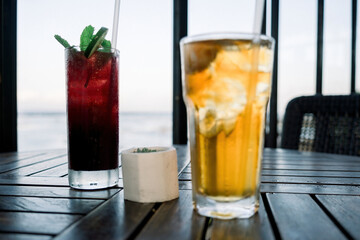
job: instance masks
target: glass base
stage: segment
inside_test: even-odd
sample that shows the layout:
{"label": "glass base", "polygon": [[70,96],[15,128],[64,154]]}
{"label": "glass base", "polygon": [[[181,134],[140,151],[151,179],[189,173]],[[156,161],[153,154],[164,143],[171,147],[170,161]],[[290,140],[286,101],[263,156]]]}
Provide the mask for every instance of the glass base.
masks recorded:
{"label": "glass base", "polygon": [[258,205],[257,201],[256,196],[252,196],[238,200],[232,201],[217,201],[209,197],[200,195],[201,194],[192,193],[195,194],[194,201],[194,205],[195,209],[200,215],[220,219],[248,218],[252,216],[256,213],[258,209]]}
{"label": "glass base", "polygon": [[119,169],[117,168],[115,169],[106,170],[90,171],[80,171],[69,169],[68,174],[68,178],[70,187],[77,189],[92,190],[97,189],[101,189],[110,187],[114,186],[118,183],[119,179]]}

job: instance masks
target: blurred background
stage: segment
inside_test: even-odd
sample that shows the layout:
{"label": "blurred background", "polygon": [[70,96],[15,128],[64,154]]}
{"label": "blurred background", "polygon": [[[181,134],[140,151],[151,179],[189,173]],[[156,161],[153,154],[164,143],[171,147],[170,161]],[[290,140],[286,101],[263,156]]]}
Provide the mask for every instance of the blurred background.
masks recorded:
{"label": "blurred background", "polygon": [[[79,45],[80,35],[84,27],[91,24],[98,30],[101,26],[109,27],[109,32],[107,38],[111,40],[114,0],[78,0],[74,1],[18,0],[17,47],[18,141],[18,151],[46,149],[66,148],[66,103],[64,54],[63,47],[53,38],[54,34],[59,34],[72,45]],[[173,2],[168,0],[121,0],[119,33],[117,47],[120,51],[120,147],[157,145],[172,145],[172,78]],[[278,115],[281,123],[287,102],[295,96],[315,94],[316,60],[317,0],[287,0],[280,2],[279,32]],[[324,52],[323,75],[323,94],[350,94],[351,14],[351,0],[326,0],[324,15]],[[222,31],[251,32],[256,0],[188,0],[188,35]]]}

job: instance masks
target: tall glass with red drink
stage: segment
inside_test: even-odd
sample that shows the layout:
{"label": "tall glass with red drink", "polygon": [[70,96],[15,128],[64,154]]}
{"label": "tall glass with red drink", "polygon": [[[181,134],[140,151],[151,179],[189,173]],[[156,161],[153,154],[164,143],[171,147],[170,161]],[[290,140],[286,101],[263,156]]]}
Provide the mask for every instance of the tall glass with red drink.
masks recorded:
{"label": "tall glass with red drink", "polygon": [[119,179],[118,144],[119,139],[118,134],[119,125],[118,108],[118,79],[119,51],[112,49],[99,49],[88,58],[84,56],[84,52],[77,47],[69,47],[65,49],[67,92],[68,139],[68,143],[69,183],[71,187],[81,189],[93,189],[104,188],[116,185]]}

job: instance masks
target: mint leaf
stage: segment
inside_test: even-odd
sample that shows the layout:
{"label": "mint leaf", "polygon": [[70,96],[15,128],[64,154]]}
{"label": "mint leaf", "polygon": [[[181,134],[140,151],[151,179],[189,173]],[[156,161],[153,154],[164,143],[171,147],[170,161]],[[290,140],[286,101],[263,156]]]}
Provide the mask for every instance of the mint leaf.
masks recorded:
{"label": "mint leaf", "polygon": [[110,49],[111,47],[111,42],[108,40],[104,39],[102,43],[101,44],[104,49]]}
{"label": "mint leaf", "polygon": [[146,147],[142,149],[138,148],[133,152],[136,153],[144,153],[153,152],[157,152],[157,150],[152,150],[148,148],[147,149]]}
{"label": "mint leaf", "polygon": [[90,25],[86,27],[85,28],[82,33],[80,39],[80,47],[81,51],[85,51],[85,50],[88,46],[92,39],[93,38],[94,28],[94,27]]}
{"label": "mint leaf", "polygon": [[60,36],[58,35],[54,35],[55,39],[66,48],[70,47],[70,44],[64,39]]}

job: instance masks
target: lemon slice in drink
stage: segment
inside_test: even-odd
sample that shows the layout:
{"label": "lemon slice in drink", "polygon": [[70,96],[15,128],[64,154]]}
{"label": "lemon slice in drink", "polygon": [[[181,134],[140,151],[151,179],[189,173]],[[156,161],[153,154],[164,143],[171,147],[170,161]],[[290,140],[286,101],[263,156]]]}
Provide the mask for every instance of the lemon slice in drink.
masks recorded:
{"label": "lemon slice in drink", "polygon": [[89,58],[99,47],[103,41],[108,31],[108,29],[104,27],[101,27],[96,34],[89,44],[87,48],[86,48],[84,53],[85,57]]}

